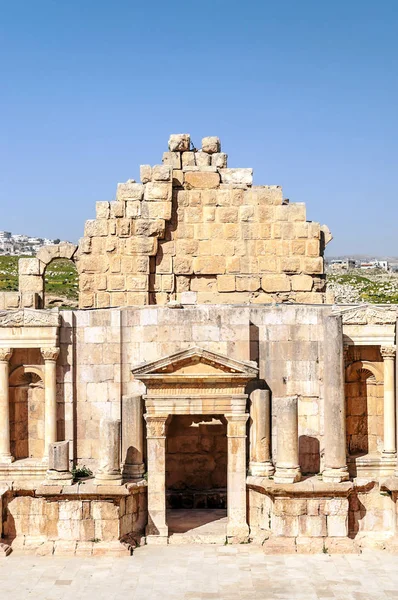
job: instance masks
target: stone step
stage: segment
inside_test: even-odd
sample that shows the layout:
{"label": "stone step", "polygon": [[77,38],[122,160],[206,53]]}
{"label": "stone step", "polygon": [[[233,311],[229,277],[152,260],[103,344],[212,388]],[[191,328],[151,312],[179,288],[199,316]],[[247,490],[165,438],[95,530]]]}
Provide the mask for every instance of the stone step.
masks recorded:
{"label": "stone step", "polygon": [[168,537],[168,543],[171,545],[200,545],[209,544],[220,545],[224,545],[226,541],[226,534],[205,534],[183,533],[174,533]]}

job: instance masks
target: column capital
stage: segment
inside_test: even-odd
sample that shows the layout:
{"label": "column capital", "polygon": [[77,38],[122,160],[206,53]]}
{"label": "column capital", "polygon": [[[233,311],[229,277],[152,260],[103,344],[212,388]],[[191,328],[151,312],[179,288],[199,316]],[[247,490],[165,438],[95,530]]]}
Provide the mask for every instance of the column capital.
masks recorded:
{"label": "column capital", "polygon": [[396,346],[392,346],[394,345],[390,346],[381,346],[380,349],[381,354],[384,360],[385,359],[392,359],[395,357],[396,353]]}
{"label": "column capital", "polygon": [[169,415],[162,416],[156,415],[151,415],[145,414],[144,417],[147,424],[147,438],[166,438],[166,423]]}
{"label": "column capital", "polygon": [[249,414],[232,414],[228,413],[224,415],[227,421],[227,437],[246,438],[246,423],[249,417]]}
{"label": "column capital", "polygon": [[59,355],[60,349],[56,347],[44,347],[46,348],[41,348],[41,352],[42,356],[45,361],[52,361],[56,362],[57,359]]}
{"label": "column capital", "polygon": [[12,355],[13,351],[13,349],[8,347],[1,347],[0,350],[0,361],[3,362],[8,362]]}

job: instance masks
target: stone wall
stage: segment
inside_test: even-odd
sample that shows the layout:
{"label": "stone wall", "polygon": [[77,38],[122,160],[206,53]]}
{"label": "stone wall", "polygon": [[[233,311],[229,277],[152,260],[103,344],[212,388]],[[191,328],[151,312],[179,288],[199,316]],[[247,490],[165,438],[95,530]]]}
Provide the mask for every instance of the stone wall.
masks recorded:
{"label": "stone wall", "polygon": [[321,303],[325,301],[324,248],[331,238],[328,228],[306,220],[305,204],[291,204],[284,199],[280,186],[253,186],[251,168],[227,169],[227,155],[221,151],[219,138],[203,138],[201,151],[192,150],[189,134],[170,136],[169,151],[163,154],[163,165],[141,165],[141,184],[131,180],[118,185],[115,202],[96,202],[96,219],[86,222],[84,234],[75,257],[80,275],[80,308],[157,304],[165,304],[172,300],[184,303],[302,302]]}

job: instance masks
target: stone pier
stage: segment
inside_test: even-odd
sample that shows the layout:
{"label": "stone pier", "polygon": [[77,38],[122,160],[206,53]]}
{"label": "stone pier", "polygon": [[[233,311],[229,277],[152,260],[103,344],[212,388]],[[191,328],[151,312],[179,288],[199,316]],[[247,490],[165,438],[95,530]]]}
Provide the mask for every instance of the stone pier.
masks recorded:
{"label": "stone pier", "polygon": [[165,447],[166,445],[166,434],[167,416],[153,416],[145,415],[147,426],[147,453],[148,475],[148,522],[146,531],[148,544],[167,544],[168,528],[166,521],[166,492],[165,479],[166,457]]}

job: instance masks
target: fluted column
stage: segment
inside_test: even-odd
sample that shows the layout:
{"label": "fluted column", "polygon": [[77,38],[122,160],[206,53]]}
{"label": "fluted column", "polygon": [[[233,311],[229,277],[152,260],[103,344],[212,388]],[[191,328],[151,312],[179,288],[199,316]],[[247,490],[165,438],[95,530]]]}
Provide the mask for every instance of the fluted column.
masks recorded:
{"label": "fluted column", "polygon": [[297,396],[280,397],[276,401],[278,405],[277,424],[277,458],[274,479],[275,483],[294,483],[300,481],[301,477],[299,462],[298,427],[298,400]]}
{"label": "fluted column", "polygon": [[396,426],[395,403],[395,367],[394,362],[396,351],[395,346],[388,346],[380,348],[384,364],[384,442],[383,455],[389,457],[396,453]]}
{"label": "fluted column", "polygon": [[45,402],[45,421],[44,458],[46,461],[48,458],[49,448],[49,444],[57,441],[57,415],[56,392],[56,363],[59,353],[59,348],[53,347],[42,348],[41,353],[45,362],[44,370]]}
{"label": "fluted column", "polygon": [[9,463],[13,462],[14,458],[11,454],[10,441],[10,418],[9,395],[9,359],[11,358],[13,350],[9,348],[0,348],[0,463]]}
{"label": "fluted column", "polygon": [[122,396],[122,447],[123,475],[125,479],[141,479],[144,473],[143,450],[143,426],[144,422],[143,411],[144,402],[142,396],[137,395],[133,396]]}
{"label": "fluted column", "polygon": [[345,398],[345,384],[343,338],[343,333],[341,316],[330,316],[325,318],[324,329],[323,377],[324,383],[324,423],[325,465],[322,478],[326,482],[337,483],[348,480],[349,476],[346,457],[346,421]]}
{"label": "fluted column", "polygon": [[227,532],[228,537],[233,537],[239,541],[243,541],[247,538],[249,531],[246,513],[246,425],[249,414],[226,414],[227,423],[228,453],[227,482],[227,511],[228,515]]}
{"label": "fluted column", "polygon": [[250,415],[251,419],[250,434],[250,465],[249,463],[250,473],[254,476],[262,476],[267,477],[273,475],[275,470],[271,460],[271,418],[270,391],[258,389],[251,393],[250,398],[251,402]]}
{"label": "fluted column", "polygon": [[166,423],[169,416],[155,416],[145,415],[145,419],[147,424],[147,458],[148,480],[148,522],[146,530],[147,544],[167,544],[168,532],[168,527],[166,521],[166,486],[165,482],[166,468]]}

